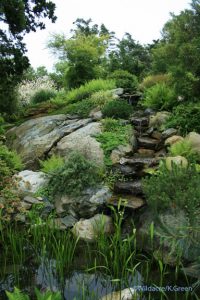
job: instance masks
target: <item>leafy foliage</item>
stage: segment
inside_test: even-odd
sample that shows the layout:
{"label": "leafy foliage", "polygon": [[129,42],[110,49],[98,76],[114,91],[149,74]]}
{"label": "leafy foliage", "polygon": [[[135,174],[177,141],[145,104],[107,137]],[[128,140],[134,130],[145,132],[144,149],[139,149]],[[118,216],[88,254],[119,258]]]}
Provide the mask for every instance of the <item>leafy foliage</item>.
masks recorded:
{"label": "leafy foliage", "polygon": [[173,128],[178,128],[182,134],[186,134],[189,132],[193,131],[200,132],[200,121],[199,123],[200,115],[200,104],[198,103],[189,103],[187,104],[181,104],[176,107],[173,109],[172,114],[167,121],[165,125],[166,128],[175,127]]}
{"label": "leafy foliage", "polygon": [[200,159],[199,155],[194,151],[191,145],[190,141],[186,140],[182,140],[184,141],[175,142],[177,143],[172,144],[169,150],[170,154],[173,156],[183,156],[187,158],[190,162],[194,162]]}
{"label": "leafy foliage", "polygon": [[69,157],[61,167],[56,169],[50,173],[50,178],[49,185],[51,188],[53,195],[60,194],[60,195],[64,194],[71,195],[80,195],[84,188],[95,186],[101,181],[100,172],[97,166],[96,166],[91,162],[84,158],[84,156],[77,152],[74,152],[69,155]]}
{"label": "leafy foliage", "polygon": [[[0,22],[4,23],[8,26],[8,30],[0,30],[0,67],[1,73],[0,96],[0,108],[2,112],[10,113],[13,112],[16,107],[16,101],[15,92],[16,86],[21,80],[24,70],[28,68],[29,64],[28,59],[24,54],[26,50],[25,45],[23,42],[23,34],[32,31],[36,31],[37,28],[44,29],[45,25],[42,21],[43,18],[48,18],[54,23],[56,18],[54,15],[55,5],[52,1],[41,0],[37,1],[35,0],[31,1],[17,0],[2,0],[0,6]],[[6,104],[4,103],[6,98]]]}
{"label": "leafy foliage", "polygon": [[144,95],[143,104],[145,107],[149,107],[157,110],[170,109],[174,108],[173,107],[176,103],[176,96],[173,89],[164,84],[157,84],[153,86],[145,91]]}
{"label": "leafy foliage", "polygon": [[96,80],[92,80],[76,89],[73,89],[66,94],[66,99],[67,103],[74,103],[81,100],[85,99],[89,97],[94,93],[99,91],[103,91],[110,90],[115,88],[115,82],[112,80],[108,80],[98,79]]}
{"label": "leafy foliage", "polygon": [[169,83],[170,79],[170,75],[168,74],[158,74],[156,75],[149,75],[143,79],[139,86],[141,90],[144,90],[150,88],[155,85],[158,84],[165,84],[167,85]]}
{"label": "leafy foliage", "polygon": [[116,149],[119,145],[124,145],[128,144],[131,136],[132,129],[131,125],[122,125],[120,121],[114,119],[108,118],[102,121],[103,127],[103,133],[100,134],[96,136],[97,142],[98,140],[101,144],[102,149],[103,148],[105,156],[105,162],[107,166],[111,165],[112,163],[110,159],[110,155],[112,151],[112,150]]}
{"label": "leafy foliage", "polygon": [[71,89],[78,87],[86,82],[95,78],[101,77],[101,71],[100,62],[105,53],[107,41],[110,37],[103,35],[99,36],[95,34],[86,35],[77,31],[70,39],[66,39],[63,35],[54,35],[49,43],[49,46],[55,53],[60,51],[61,53],[62,60],[68,60],[68,69],[66,73],[65,79],[67,87]]}
{"label": "leafy foliage", "polygon": [[21,170],[23,166],[21,159],[17,154],[15,151],[10,151],[6,146],[2,145],[0,145],[0,190],[4,188],[7,182],[9,182],[9,180],[10,176],[14,174],[17,171]]}
{"label": "leafy foliage", "polygon": [[39,77],[39,76],[35,74],[30,76],[32,77],[33,75],[33,78],[23,80],[18,86],[17,93],[18,91],[19,98],[19,102],[20,106],[25,106],[30,104],[33,100],[34,95],[43,90],[51,92],[55,94],[55,87],[54,82],[47,76],[45,76]]}
{"label": "leafy foliage", "polygon": [[192,0],[191,9],[187,9],[183,11],[178,15],[173,14],[171,19],[165,25],[163,29],[163,38],[152,51],[153,57],[153,70],[157,73],[171,73],[174,85],[177,95],[182,96],[185,100],[190,101],[198,98],[200,85],[199,68],[200,70],[199,50],[198,52],[199,42],[200,26],[199,9],[200,5],[199,0]]}
{"label": "leafy foliage", "polygon": [[141,77],[148,71],[150,67],[151,59],[149,54],[149,50],[148,46],[143,46],[137,42],[132,38],[131,34],[127,33],[126,33],[122,39],[117,44],[115,50],[109,52],[109,71],[112,72],[119,69],[128,71],[129,73],[133,74],[139,78],[143,78]]}
{"label": "leafy foliage", "polygon": [[132,91],[132,92],[137,90],[138,84],[138,80],[136,76],[132,74],[127,71],[123,70],[116,70],[107,77],[115,80],[117,88],[118,87],[120,87],[125,89],[125,91]]}
{"label": "leafy foliage", "polygon": [[126,102],[122,100],[114,100],[107,102],[102,109],[103,116],[106,117],[116,118],[128,119],[133,111],[133,107],[129,104]]}
{"label": "leafy foliage", "polygon": [[9,168],[13,171],[18,171],[22,169],[23,165],[21,161],[21,159],[15,151],[10,151],[6,146],[2,145],[0,145],[0,160],[4,161]]}
{"label": "leafy foliage", "polygon": [[41,89],[39,90],[34,94],[33,95],[31,98],[31,102],[34,104],[39,104],[37,103],[45,102],[56,96],[56,92],[52,90],[45,89]]}
{"label": "leafy foliage", "polygon": [[187,212],[191,222],[194,222],[195,217],[199,217],[195,214],[199,211],[199,202],[200,184],[199,186],[200,175],[193,166],[186,168],[182,168],[174,165],[170,171],[163,165],[159,173],[143,180],[143,186],[149,207],[154,211],[155,215],[168,209],[177,210],[181,208]]}
{"label": "leafy foliage", "polygon": [[64,162],[64,159],[62,157],[54,155],[53,154],[50,158],[44,161],[40,161],[41,167],[42,165],[41,171],[48,174],[59,168],[63,166]]}
{"label": "leafy foliage", "polygon": [[100,107],[100,108],[102,107],[108,102],[114,99],[113,93],[112,90],[101,90],[97,92],[96,92],[91,95],[91,100],[95,105],[96,106]]}
{"label": "leafy foliage", "polygon": [[[63,299],[60,293],[61,292],[55,292],[47,291],[43,293],[41,292],[37,289],[35,289],[35,293],[37,298],[37,300],[61,300]],[[15,287],[13,292],[12,293],[7,291],[6,290],[6,294],[9,300],[30,300],[29,296],[23,293],[17,288]]]}
{"label": "leafy foliage", "polygon": [[90,98],[79,102],[70,104],[60,110],[61,113],[72,114],[78,115],[80,117],[85,118],[89,116],[89,114],[91,111],[95,106],[95,105]]}

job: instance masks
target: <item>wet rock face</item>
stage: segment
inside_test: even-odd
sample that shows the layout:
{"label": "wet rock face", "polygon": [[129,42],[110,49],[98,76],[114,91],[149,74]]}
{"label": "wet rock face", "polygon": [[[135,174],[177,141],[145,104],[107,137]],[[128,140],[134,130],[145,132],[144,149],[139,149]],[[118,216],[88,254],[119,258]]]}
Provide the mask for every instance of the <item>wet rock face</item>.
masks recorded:
{"label": "wet rock face", "polygon": [[149,118],[147,117],[132,117],[131,120],[130,119],[132,125],[136,126],[147,127],[149,123]]}
{"label": "wet rock face", "polygon": [[113,195],[107,202],[108,205],[116,206],[117,207],[119,203],[119,199],[120,199],[120,203],[123,208],[123,206],[125,207],[134,210],[138,209],[144,206],[146,203],[144,199],[140,197],[131,195],[123,194],[116,194],[118,195]]}
{"label": "wet rock face", "polygon": [[11,129],[6,133],[7,142],[7,146],[12,149],[16,150],[19,155],[21,156],[26,168],[37,169],[38,165],[38,159],[42,158],[65,136],[80,128],[85,126],[92,121],[89,119],[85,119],[81,120],[64,115],[57,115],[53,116],[47,116],[29,120],[25,122],[19,126]]}
{"label": "wet rock face", "polygon": [[150,149],[153,150],[157,150],[162,147],[161,146],[161,145],[159,140],[147,137],[139,137],[138,139],[138,143],[139,147],[144,148]]}
{"label": "wet rock face", "polygon": [[128,194],[137,196],[138,195],[142,195],[143,193],[142,188],[142,184],[140,180],[135,180],[135,181],[117,182],[115,183],[114,188],[114,192],[118,194]]}
{"label": "wet rock face", "polygon": [[39,167],[39,159],[43,159],[48,155],[54,153],[66,157],[73,151],[80,151],[84,156],[100,166],[104,166],[104,154],[102,149],[100,143],[96,141],[94,135],[101,133],[101,124],[97,122],[92,122],[92,119],[76,119],[78,118],[64,115],[56,115],[54,116],[47,116],[30,120],[20,125],[9,130],[6,134],[8,147],[17,151],[21,156],[26,168],[37,170]]}
{"label": "wet rock face", "polygon": [[57,214],[61,216],[70,215],[74,216],[76,218],[86,218],[91,217],[100,210],[101,210],[106,203],[106,201],[110,198],[112,194],[108,188],[106,187],[101,187],[97,188],[90,188],[83,191],[81,196],[73,196],[65,195],[57,196],[55,199],[55,205]]}
{"label": "wet rock face", "polygon": [[76,150],[80,152],[82,154],[88,159],[92,161],[99,166],[103,166],[104,164],[104,155],[102,147],[101,149],[101,144],[97,141],[96,140],[94,136],[100,133],[101,133],[101,124],[97,122],[92,122],[83,126],[81,127],[83,128],[78,129],[72,133],[64,137],[58,142],[56,146],[52,152],[63,157],[67,158],[72,151]]}
{"label": "wet rock face", "polygon": [[[177,256],[181,255],[185,259],[189,261],[193,261],[197,258],[199,254],[198,245],[192,237],[191,237],[189,221],[186,214],[182,209],[178,211],[167,211],[157,216],[159,221],[159,223],[156,221],[153,215],[150,211],[143,213],[140,217],[140,224],[137,231],[137,246],[141,249],[147,251],[154,251],[156,258],[160,254],[165,263],[173,265],[176,265],[177,260]],[[150,227],[152,222],[154,222],[154,230],[153,241],[152,241],[149,233],[150,231]],[[162,225],[161,227],[160,222]]]}
{"label": "wet rock face", "polygon": [[25,170],[18,173],[18,174],[14,176],[14,178],[16,182],[15,188],[18,192],[19,194],[24,195],[33,195],[41,188],[48,184],[48,178],[46,174],[42,172],[36,172],[28,170]]}

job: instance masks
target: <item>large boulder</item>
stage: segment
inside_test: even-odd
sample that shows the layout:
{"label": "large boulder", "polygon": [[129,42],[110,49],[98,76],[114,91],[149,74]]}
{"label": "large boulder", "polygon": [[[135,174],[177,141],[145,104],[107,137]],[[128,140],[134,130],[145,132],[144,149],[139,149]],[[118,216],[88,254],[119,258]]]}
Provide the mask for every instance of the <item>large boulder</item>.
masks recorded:
{"label": "large boulder", "polygon": [[199,134],[195,132],[190,132],[186,137],[185,139],[190,142],[192,149],[196,152],[200,154],[200,134]]}
{"label": "large boulder", "polygon": [[[148,252],[151,251],[157,259],[163,259],[166,264],[176,265],[177,257],[181,257],[189,261],[195,261],[199,254],[199,237],[196,239],[193,237],[189,220],[185,212],[186,211],[180,210],[173,211],[169,210],[163,213],[159,213],[155,219],[153,213],[149,211],[144,212],[140,217],[140,222],[138,226],[137,233],[137,245],[139,249],[142,249]],[[153,223],[153,231],[151,229]],[[151,232],[154,234],[151,237]]]}
{"label": "large boulder", "polygon": [[25,122],[19,126],[11,129],[6,133],[7,142],[7,146],[12,149],[15,149],[22,159],[26,167],[30,169],[37,169],[38,165],[38,160],[44,157],[63,137],[84,126],[91,122],[91,119],[84,119],[82,120],[61,114],[61,115],[48,116],[32,119]]}
{"label": "large boulder", "polygon": [[167,157],[166,160],[165,159],[167,169],[171,171],[173,167],[173,165],[175,165],[183,168],[187,168],[188,164],[188,162],[186,158],[182,156],[175,156],[173,157]]}
{"label": "large boulder", "polygon": [[48,178],[46,174],[42,172],[36,172],[29,170],[25,170],[20,172],[16,175],[14,175],[14,179],[16,183],[15,185],[15,189],[20,193],[18,194],[24,195],[28,194],[29,195],[33,195],[41,188],[48,184]]}
{"label": "large boulder", "polygon": [[98,237],[100,232],[102,232],[105,234],[109,234],[113,232],[113,228],[114,228],[112,220],[113,219],[109,216],[98,214],[93,217],[89,219],[83,220],[78,221],[74,226],[72,230],[73,234],[78,238],[85,240],[83,241],[91,242],[95,241]]}
{"label": "large boulder", "polygon": [[111,196],[112,195],[108,187],[101,187],[99,188],[89,188],[83,191],[81,195],[79,196],[71,196],[67,195],[57,196],[55,199],[55,205],[57,214],[63,216],[67,215],[71,215],[77,218],[86,218],[94,216],[94,214],[98,212],[107,202],[107,201]]}
{"label": "large boulder", "polygon": [[174,135],[170,137],[165,140],[165,144],[166,146],[170,146],[178,142],[181,142],[185,139],[181,136],[178,135]]}
{"label": "large boulder", "polygon": [[112,150],[110,158],[111,158],[113,164],[119,163],[121,158],[125,156],[131,156],[129,155],[133,154],[133,147],[131,145],[127,144],[128,145],[119,145],[116,149]]}
{"label": "large boulder", "polygon": [[150,127],[159,128],[166,123],[166,122],[170,116],[171,114],[168,112],[164,111],[162,112],[158,112],[154,115],[150,116],[150,120],[149,125]]}
{"label": "large boulder", "polygon": [[77,150],[81,153],[88,159],[92,161],[99,166],[103,166],[104,164],[104,153],[100,143],[95,139],[95,135],[101,133],[101,124],[98,122],[92,122],[70,134],[62,138],[57,144],[57,145],[53,151],[54,153],[63,157],[67,158],[71,152]]}

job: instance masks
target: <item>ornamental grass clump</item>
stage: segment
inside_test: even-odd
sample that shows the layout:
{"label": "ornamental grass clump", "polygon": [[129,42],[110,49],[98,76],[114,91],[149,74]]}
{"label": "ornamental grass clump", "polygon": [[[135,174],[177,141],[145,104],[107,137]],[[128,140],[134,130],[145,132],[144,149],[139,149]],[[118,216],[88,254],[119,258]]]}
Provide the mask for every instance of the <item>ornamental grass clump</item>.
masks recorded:
{"label": "ornamental grass clump", "polygon": [[56,88],[54,82],[47,76],[43,76],[45,77],[40,77],[34,80],[26,80],[20,83],[19,87],[18,85],[19,104],[22,106],[26,106],[30,104],[31,104],[33,98],[36,93],[41,90],[49,91],[55,94],[56,90]]}
{"label": "ornamental grass clump", "polygon": [[88,98],[94,93],[99,91],[103,91],[110,90],[115,88],[115,82],[114,80],[110,80],[96,79],[97,80],[92,80],[83,85],[82,85],[78,88],[70,90],[66,95],[66,102],[69,103],[74,103]]}

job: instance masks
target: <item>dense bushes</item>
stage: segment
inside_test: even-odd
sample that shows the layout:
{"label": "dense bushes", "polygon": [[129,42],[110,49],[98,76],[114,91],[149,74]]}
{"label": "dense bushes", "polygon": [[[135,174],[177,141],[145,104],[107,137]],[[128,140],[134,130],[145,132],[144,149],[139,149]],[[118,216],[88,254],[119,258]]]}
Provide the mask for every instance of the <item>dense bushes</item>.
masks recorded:
{"label": "dense bushes", "polygon": [[53,90],[43,89],[38,90],[35,94],[31,97],[31,103],[36,104],[50,100],[50,99],[55,97],[56,96],[56,92]]}
{"label": "dense bushes", "polygon": [[107,102],[102,109],[103,116],[106,117],[111,117],[118,119],[116,118],[128,119],[133,111],[133,107],[131,105],[124,101],[120,100],[114,100]]}
{"label": "dense bushes", "polygon": [[153,86],[157,84],[165,84],[169,83],[170,79],[170,78],[169,74],[159,74],[155,75],[150,75],[144,78],[140,85],[139,84],[139,88],[142,90],[145,90],[152,87]]}
{"label": "dense bushes", "polygon": [[[45,101],[51,98],[52,97],[46,96],[52,92],[52,96],[54,94],[55,97],[55,91],[56,91],[54,83],[48,76],[42,76],[44,77],[40,77],[33,80],[25,80],[20,83],[18,87],[19,103],[21,106],[25,106],[30,104],[31,102],[35,103],[39,103],[43,101]],[[34,98],[35,95],[35,100]]]}
{"label": "dense bushes", "polygon": [[199,186],[200,179],[200,175],[192,165],[188,168],[182,168],[175,165],[170,171],[163,165],[159,173],[143,180],[143,186],[149,207],[155,212],[155,216],[159,212],[163,212],[167,209],[177,210],[182,209],[186,211],[191,221],[193,222],[196,215],[197,211],[199,211],[199,206],[200,184]]}
{"label": "dense bushes", "polygon": [[174,127],[180,129],[180,133],[185,134],[192,131],[196,131],[196,132],[200,133],[200,121],[199,123],[200,117],[200,104],[198,103],[191,103],[187,104],[182,104],[175,107],[171,116],[167,122],[165,126],[167,127],[165,128]]}
{"label": "dense bushes", "polygon": [[23,165],[20,158],[17,154],[17,153],[13,151],[9,151],[6,146],[0,145],[0,190],[4,188],[6,184],[10,179],[10,175],[11,177],[15,172],[21,170],[23,166]]}
{"label": "dense bushes", "polygon": [[173,107],[176,103],[176,96],[174,90],[166,85],[167,84],[157,84],[153,86],[145,91],[144,95],[143,104],[145,107],[149,107],[158,110],[165,110],[172,109]]}
{"label": "dense bushes", "polygon": [[77,152],[72,152],[69,156],[67,160],[65,161],[63,165],[49,172],[50,179],[49,184],[50,189],[52,195],[60,195],[64,194],[71,195],[80,195],[83,190],[88,187],[96,186],[101,180],[100,172],[98,167],[84,157],[84,156]]}
{"label": "dense bushes", "polygon": [[110,74],[108,78],[113,79],[115,80],[117,88],[118,87],[120,87],[125,89],[125,91],[136,91],[138,86],[138,81],[136,76],[134,75],[133,75],[127,71],[123,70],[117,70]]}
{"label": "dense bushes", "polygon": [[92,80],[76,89],[73,89],[66,94],[66,103],[74,103],[84,99],[88,98],[94,93],[99,91],[103,91],[110,90],[115,88],[115,84],[114,80],[108,80],[98,79],[96,80]]}

